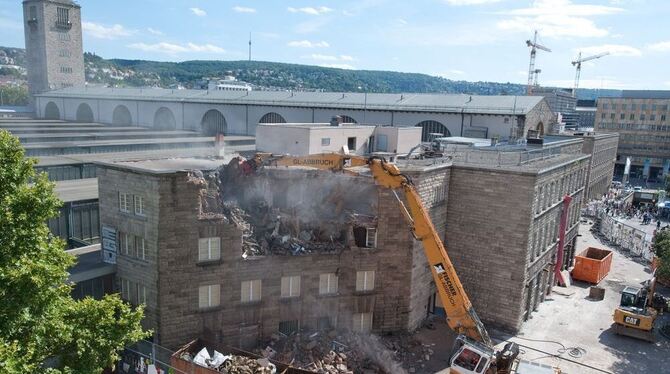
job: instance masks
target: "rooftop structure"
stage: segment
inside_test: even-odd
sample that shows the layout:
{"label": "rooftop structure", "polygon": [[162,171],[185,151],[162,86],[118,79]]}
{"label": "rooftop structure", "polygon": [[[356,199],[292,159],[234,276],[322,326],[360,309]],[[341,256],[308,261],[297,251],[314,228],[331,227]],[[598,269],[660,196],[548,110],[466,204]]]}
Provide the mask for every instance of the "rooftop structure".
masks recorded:
{"label": "rooftop structure", "polygon": [[427,94],[395,94],[310,92],[251,91],[247,92],[190,90],[145,89],[86,87],[57,90],[39,96],[37,114],[40,118],[63,119],[87,122],[99,122],[120,125],[138,125],[161,130],[194,130],[210,136],[220,133],[228,135],[255,135],[257,124],[276,123],[326,123],[334,116],[341,116],[345,123],[371,124],[398,127],[419,127],[423,129],[422,140],[429,141],[431,132],[444,135],[518,140],[524,137],[528,130],[549,131],[556,118],[543,98],[535,96],[494,96]]}

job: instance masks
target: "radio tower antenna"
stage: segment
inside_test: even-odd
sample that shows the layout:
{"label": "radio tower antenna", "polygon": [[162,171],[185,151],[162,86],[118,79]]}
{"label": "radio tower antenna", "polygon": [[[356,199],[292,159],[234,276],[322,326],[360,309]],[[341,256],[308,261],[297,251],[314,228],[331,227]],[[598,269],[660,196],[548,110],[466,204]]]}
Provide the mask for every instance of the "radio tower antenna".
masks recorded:
{"label": "radio tower antenna", "polygon": [[251,53],[252,43],[251,35],[251,31],[249,34],[249,40],[248,44],[249,46],[248,59],[250,62],[252,57]]}

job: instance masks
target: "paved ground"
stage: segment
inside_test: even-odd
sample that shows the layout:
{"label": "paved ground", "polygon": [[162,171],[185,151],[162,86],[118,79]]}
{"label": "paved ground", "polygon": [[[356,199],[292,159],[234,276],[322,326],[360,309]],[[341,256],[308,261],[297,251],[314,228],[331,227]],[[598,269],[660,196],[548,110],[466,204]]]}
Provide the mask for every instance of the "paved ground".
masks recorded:
{"label": "paved ground", "polygon": [[[520,344],[546,352],[538,352],[528,348],[522,348],[521,358],[535,363],[560,367],[564,374],[615,373],[619,374],[644,373],[656,374],[670,373],[670,342],[657,332],[657,344],[650,343],[616,335],[611,330],[613,311],[619,302],[620,292],[626,285],[638,285],[650,277],[650,271],[648,267],[625,255],[614,250],[612,270],[600,285],[606,288],[605,300],[593,301],[587,298],[590,284],[576,283],[567,289],[563,288],[551,294],[526,323],[519,334],[513,337],[490,331],[496,340],[510,339]],[[415,336],[436,352],[429,361],[417,362],[415,366],[416,373],[433,373],[447,366],[453,340],[455,336],[441,320],[435,320],[435,329],[422,329]],[[611,249],[589,233],[590,225],[583,224],[578,241],[578,252],[589,246]],[[580,348],[576,358],[569,354],[570,348]],[[554,354],[578,362],[574,363],[547,355]],[[670,321],[670,315],[661,316],[660,324]],[[665,296],[670,296],[670,290],[664,289]]]}
{"label": "paved ground", "polygon": [[[654,344],[616,335],[611,330],[613,311],[619,302],[620,292],[626,285],[638,285],[650,277],[650,269],[641,263],[614,250],[612,270],[600,285],[606,288],[605,300],[593,301],[588,298],[589,285],[584,283],[576,283],[567,289],[562,289],[573,295],[565,296],[555,292],[541,305],[514,340],[521,344],[552,353],[560,353],[562,349],[560,343],[567,348],[582,348],[581,357],[573,358],[566,352],[562,356],[607,372],[616,373],[670,373],[670,342],[657,333],[658,341]],[[550,357],[545,354],[527,349],[523,355],[525,359],[558,366],[567,373],[594,373],[603,372]],[[578,252],[590,245],[612,250],[589,233],[590,225],[582,225],[581,235],[578,239]],[[662,315],[659,325],[670,321],[670,315]],[[553,341],[557,343],[525,340],[527,339]]]}

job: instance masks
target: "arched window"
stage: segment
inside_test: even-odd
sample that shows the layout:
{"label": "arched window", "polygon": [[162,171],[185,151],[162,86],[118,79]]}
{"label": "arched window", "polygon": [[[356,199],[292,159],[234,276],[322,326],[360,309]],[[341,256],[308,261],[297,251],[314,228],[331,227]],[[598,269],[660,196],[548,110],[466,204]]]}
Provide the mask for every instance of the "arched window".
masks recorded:
{"label": "arched window", "polygon": [[278,123],[286,123],[286,120],[280,114],[273,112],[271,112],[266,114],[260,119],[259,123],[265,124]]}
{"label": "arched window", "polygon": [[91,108],[88,104],[84,103],[81,103],[78,107],[76,113],[76,121],[79,122],[94,122],[94,117],[93,112]]}
{"label": "arched window", "polygon": [[214,136],[218,134],[227,134],[227,123],[225,118],[222,113],[214,109],[210,109],[212,110],[207,111],[203,117],[201,123],[201,132],[205,135],[210,136]]}
{"label": "arched window", "polygon": [[174,116],[171,110],[165,107],[160,107],[156,112],[154,118],[154,128],[160,130],[172,130],[176,129],[176,121]]}
{"label": "arched window", "polygon": [[341,117],[342,121],[342,123],[357,123],[357,121],[353,118],[349,116],[345,115],[338,115]]}
{"label": "arched window", "polygon": [[450,132],[445,125],[437,121],[431,120],[426,120],[428,121],[423,121],[417,124],[416,127],[422,127],[422,141],[427,142],[431,141],[436,136],[432,136],[429,134],[441,134],[440,137],[447,137],[451,136]]}
{"label": "arched window", "polygon": [[539,135],[542,136],[544,135],[544,126],[542,122],[539,122],[537,126],[537,130]]}
{"label": "arched window", "polygon": [[50,120],[60,120],[60,112],[58,106],[53,102],[48,102],[45,108],[45,111],[44,118]]}
{"label": "arched window", "polygon": [[130,112],[128,108],[124,105],[118,105],[113,112],[113,116],[112,123],[115,125],[124,126],[128,126],[132,125],[132,117]]}

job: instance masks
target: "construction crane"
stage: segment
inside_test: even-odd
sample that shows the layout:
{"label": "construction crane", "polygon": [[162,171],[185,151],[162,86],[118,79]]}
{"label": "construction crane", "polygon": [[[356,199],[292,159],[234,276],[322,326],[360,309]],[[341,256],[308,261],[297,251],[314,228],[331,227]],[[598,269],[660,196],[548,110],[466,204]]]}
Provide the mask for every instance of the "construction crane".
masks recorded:
{"label": "construction crane", "polygon": [[543,71],[540,69],[535,69],[534,72],[534,79],[533,86],[535,87],[539,87],[539,84],[538,80],[539,78],[539,74]]}
{"label": "construction crane", "polygon": [[548,52],[551,52],[551,49],[537,43],[538,34],[537,29],[534,33],[534,37],[532,41],[527,39],[526,43],[528,47],[531,47],[529,68],[527,89],[527,93],[529,96],[532,92],[533,85],[535,72],[535,60],[536,54],[538,49]]}
{"label": "construction crane", "polygon": [[575,79],[574,88],[572,93],[575,98],[578,87],[580,78],[581,68],[581,64],[584,62],[600,58],[610,54],[610,52],[606,52],[599,54],[583,58],[580,51],[578,57],[575,61],[572,61],[572,65],[576,67],[576,74]]}

